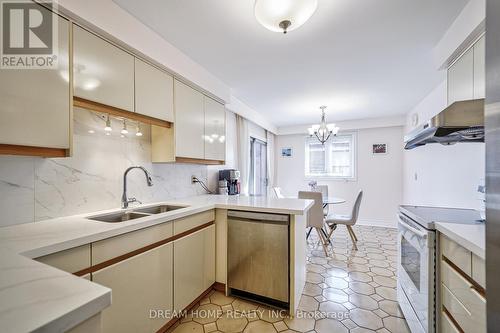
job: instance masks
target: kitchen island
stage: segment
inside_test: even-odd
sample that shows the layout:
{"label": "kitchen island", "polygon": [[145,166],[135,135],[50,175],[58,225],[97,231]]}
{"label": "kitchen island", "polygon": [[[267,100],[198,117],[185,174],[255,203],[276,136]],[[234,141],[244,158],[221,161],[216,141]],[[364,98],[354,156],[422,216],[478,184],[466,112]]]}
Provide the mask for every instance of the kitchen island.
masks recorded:
{"label": "kitchen island", "polygon": [[[2,228],[0,230],[0,326],[3,332],[29,332],[33,331],[62,332],[71,330],[99,331],[101,320],[106,321],[111,308],[120,302],[118,293],[111,303],[112,288],[98,281],[106,281],[106,277],[121,271],[120,263],[132,264],[134,260],[143,260],[148,263],[146,255],[154,256],[152,260],[170,258],[168,269],[157,272],[173,279],[172,286],[164,292],[169,296],[173,290],[182,291],[182,282],[189,283],[190,263],[199,260],[196,251],[202,254],[201,262],[206,266],[203,276],[202,286],[225,288],[227,279],[227,210],[233,210],[290,215],[290,221],[290,288],[289,311],[295,313],[305,281],[305,239],[306,215],[313,201],[294,199],[281,199],[258,197],[205,195],[130,208],[129,211],[158,206],[177,205],[178,209],[143,216],[118,223],[112,223],[90,220],[89,217],[107,216],[117,210],[97,212]],[[182,311],[204,293],[195,296],[181,295],[164,302],[174,311]],[[177,255],[187,245],[187,253],[176,262],[171,247],[178,246]],[[167,323],[157,321],[144,331],[155,331],[165,328]],[[188,277],[176,282],[176,267]],[[71,262],[58,265],[63,262],[61,253],[68,254]],[[190,244],[186,241],[191,236],[201,240]],[[104,331],[111,325],[102,324]],[[146,278],[156,274],[153,270]]]}

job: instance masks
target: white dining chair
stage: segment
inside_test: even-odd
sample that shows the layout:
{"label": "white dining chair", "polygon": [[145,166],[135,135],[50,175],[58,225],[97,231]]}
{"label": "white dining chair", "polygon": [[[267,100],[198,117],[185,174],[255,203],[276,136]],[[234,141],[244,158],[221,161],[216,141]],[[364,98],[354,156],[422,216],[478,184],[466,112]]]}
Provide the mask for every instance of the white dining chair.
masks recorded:
{"label": "white dining chair", "polygon": [[[329,195],[328,185],[317,185],[314,190],[315,192],[319,192],[323,194],[322,195],[323,200],[324,200],[328,199]],[[323,209],[325,218],[328,215],[329,211],[329,206],[328,204],[326,205],[323,204]]]}
{"label": "white dining chair", "polygon": [[360,207],[363,195],[363,191],[360,190],[357,196],[350,215],[343,215],[331,214],[327,216],[325,222],[329,226],[330,230],[328,236],[328,240],[330,240],[334,231],[339,224],[345,225],[352,241],[354,249],[357,249],[357,238],[352,227],[355,225],[358,219]]}
{"label": "white dining chair", "polygon": [[308,228],[312,228],[316,230],[326,256],[328,256],[327,245],[327,239],[323,229],[324,224],[323,207],[323,203],[322,196],[320,192],[305,191],[300,191],[298,195],[298,199],[306,199],[315,200],[313,205],[308,212],[307,225]]}
{"label": "white dining chair", "polygon": [[273,187],[273,190],[277,198],[285,198],[281,191],[281,188],[279,187]]}

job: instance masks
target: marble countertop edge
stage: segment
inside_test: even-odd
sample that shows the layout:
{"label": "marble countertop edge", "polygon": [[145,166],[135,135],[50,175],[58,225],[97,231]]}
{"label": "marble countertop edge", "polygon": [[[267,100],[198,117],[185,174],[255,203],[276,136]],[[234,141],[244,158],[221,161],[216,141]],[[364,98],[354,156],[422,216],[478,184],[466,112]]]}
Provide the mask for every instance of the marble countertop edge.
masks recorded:
{"label": "marble countertop edge", "polygon": [[435,225],[437,230],[456,242],[460,245],[473,253],[483,259],[485,259],[485,249],[486,245],[485,232],[485,223],[469,224],[461,224],[440,222],[436,222]]}

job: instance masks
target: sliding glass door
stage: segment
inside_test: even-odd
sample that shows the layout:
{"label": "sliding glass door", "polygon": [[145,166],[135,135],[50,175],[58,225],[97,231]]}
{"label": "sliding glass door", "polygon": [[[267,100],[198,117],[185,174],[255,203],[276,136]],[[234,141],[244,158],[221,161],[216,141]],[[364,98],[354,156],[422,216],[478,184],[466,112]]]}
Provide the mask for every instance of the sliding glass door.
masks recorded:
{"label": "sliding glass door", "polygon": [[260,140],[251,137],[250,142],[250,173],[249,194],[256,196],[265,196],[267,193],[267,147],[266,143]]}

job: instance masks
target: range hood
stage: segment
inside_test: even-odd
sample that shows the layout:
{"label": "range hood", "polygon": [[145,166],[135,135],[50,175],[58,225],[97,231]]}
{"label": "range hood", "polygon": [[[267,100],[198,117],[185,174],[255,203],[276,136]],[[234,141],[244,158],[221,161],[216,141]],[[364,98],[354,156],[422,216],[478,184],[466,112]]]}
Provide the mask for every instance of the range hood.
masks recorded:
{"label": "range hood", "polygon": [[484,99],[459,101],[452,104],[424,124],[412,131],[404,138],[405,142],[405,149],[412,149],[430,143],[440,143],[446,145],[450,145],[459,142],[484,142]]}

